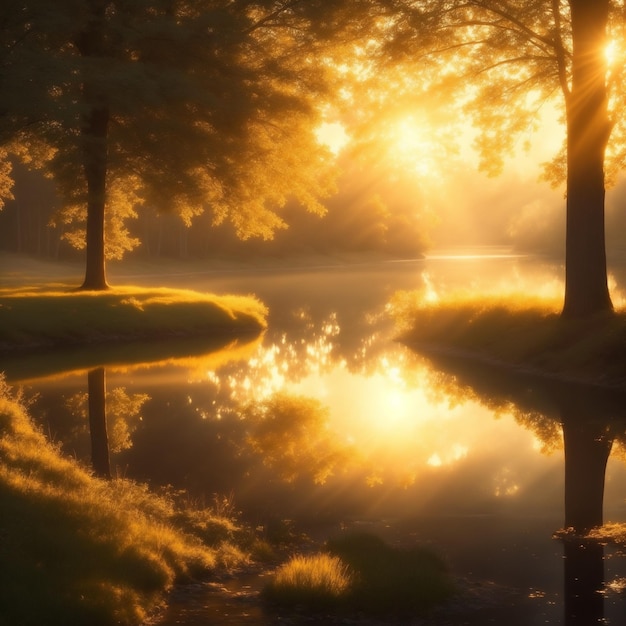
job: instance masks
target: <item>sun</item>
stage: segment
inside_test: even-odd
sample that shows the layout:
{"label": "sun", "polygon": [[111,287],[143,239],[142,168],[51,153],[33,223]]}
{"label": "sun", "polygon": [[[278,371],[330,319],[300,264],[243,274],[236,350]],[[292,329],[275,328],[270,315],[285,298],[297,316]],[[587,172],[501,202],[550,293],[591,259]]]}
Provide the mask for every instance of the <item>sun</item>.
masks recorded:
{"label": "sun", "polygon": [[434,129],[427,121],[409,115],[396,120],[390,124],[386,139],[388,143],[389,159],[398,167],[413,172],[422,177],[432,176],[437,170],[437,155],[439,151]]}
{"label": "sun", "polygon": [[607,44],[604,49],[604,55],[606,63],[609,68],[613,66],[616,62],[618,58],[619,53],[619,49],[616,40],[610,40]]}

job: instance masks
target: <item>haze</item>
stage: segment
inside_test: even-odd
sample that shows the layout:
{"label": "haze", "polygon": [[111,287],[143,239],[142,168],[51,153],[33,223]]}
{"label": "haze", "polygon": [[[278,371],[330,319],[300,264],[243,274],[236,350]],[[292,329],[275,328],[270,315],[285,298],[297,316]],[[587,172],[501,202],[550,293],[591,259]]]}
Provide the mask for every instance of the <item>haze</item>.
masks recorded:
{"label": "haze", "polygon": [[[291,203],[283,212],[288,228],[277,231],[273,239],[240,241],[227,225],[212,226],[209,215],[195,216],[187,226],[177,215],[157,214],[146,209],[124,223],[140,245],[124,256],[125,260],[156,258],[202,259],[208,262],[226,258],[231,260],[280,259],[289,264],[291,257],[345,253],[385,255],[390,258],[415,258],[442,248],[489,245],[507,245],[517,252],[537,252],[561,256],[564,246],[564,188],[554,189],[542,179],[542,164],[550,160],[560,148],[563,130],[551,109],[536,131],[529,130],[524,140],[520,140],[500,175],[491,178],[479,170],[478,156],[472,147],[474,132],[466,125],[451,126],[450,120],[410,116],[398,119],[390,131],[366,146],[349,137],[340,123],[324,124],[318,134],[319,140],[331,150],[339,176],[336,191],[325,200],[326,216],[311,215]],[[9,200],[0,215],[0,250],[34,255],[41,259],[70,260],[80,256],[65,238],[68,227],[60,222],[50,223],[62,201],[54,194],[54,186],[39,173],[16,166],[15,200]],[[607,227],[609,254],[620,249],[626,186],[621,177],[607,195]]]}

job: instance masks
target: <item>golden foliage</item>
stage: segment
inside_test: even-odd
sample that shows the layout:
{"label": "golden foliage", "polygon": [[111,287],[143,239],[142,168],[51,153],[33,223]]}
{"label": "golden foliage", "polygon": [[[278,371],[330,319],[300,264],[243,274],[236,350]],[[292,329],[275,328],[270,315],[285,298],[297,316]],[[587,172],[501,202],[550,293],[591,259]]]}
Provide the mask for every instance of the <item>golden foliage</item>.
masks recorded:
{"label": "golden foliage", "polygon": [[6,201],[14,198],[11,192],[13,185],[13,181],[11,177],[11,173],[12,169],[11,164],[8,160],[6,151],[0,149],[0,210],[2,209]]}

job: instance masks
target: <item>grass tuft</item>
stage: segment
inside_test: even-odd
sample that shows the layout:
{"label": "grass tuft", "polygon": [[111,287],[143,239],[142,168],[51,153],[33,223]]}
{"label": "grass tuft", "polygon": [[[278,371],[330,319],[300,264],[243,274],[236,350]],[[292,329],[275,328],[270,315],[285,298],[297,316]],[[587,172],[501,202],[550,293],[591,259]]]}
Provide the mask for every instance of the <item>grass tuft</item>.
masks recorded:
{"label": "grass tuft", "polygon": [[286,606],[304,606],[317,609],[327,609],[338,604],[342,596],[346,596],[353,582],[353,577],[348,567],[337,557],[326,554],[316,554],[311,556],[295,556],[277,570],[273,580],[264,588],[264,597],[268,600]]}
{"label": "grass tuft", "polygon": [[310,610],[330,610],[364,613],[374,615],[393,615],[425,614],[432,608],[448,599],[455,590],[445,564],[436,554],[421,548],[397,549],[390,546],[377,536],[364,533],[343,535],[328,542],[327,553],[310,556],[296,556],[281,567],[264,591],[264,597],[273,603],[285,606],[301,606]]}

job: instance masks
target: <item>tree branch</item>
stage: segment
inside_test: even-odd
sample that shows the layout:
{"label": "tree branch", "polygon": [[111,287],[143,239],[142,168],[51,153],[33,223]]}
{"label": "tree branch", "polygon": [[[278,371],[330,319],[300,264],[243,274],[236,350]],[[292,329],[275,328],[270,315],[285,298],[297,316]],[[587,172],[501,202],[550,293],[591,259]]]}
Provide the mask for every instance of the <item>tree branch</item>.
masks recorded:
{"label": "tree branch", "polygon": [[552,0],[551,5],[555,26],[555,38],[554,47],[556,56],[559,82],[565,98],[568,99],[570,94],[570,90],[567,78],[567,69],[566,54],[562,39],[562,32],[560,8],[560,0]]}

